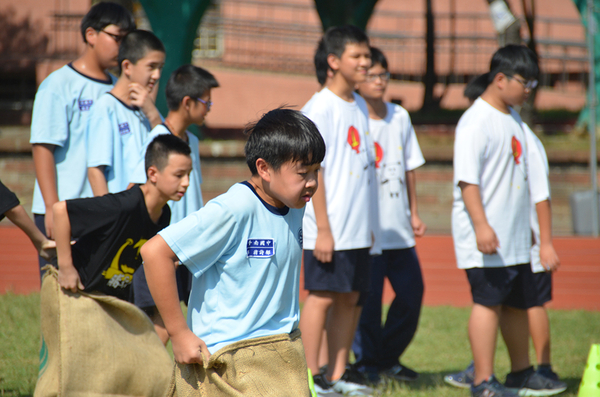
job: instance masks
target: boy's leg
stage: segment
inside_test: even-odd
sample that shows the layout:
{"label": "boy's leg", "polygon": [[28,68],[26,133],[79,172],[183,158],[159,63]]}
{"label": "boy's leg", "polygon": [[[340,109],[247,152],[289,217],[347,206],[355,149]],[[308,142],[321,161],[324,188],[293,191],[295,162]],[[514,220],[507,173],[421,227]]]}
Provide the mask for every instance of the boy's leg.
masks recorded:
{"label": "boy's leg", "polygon": [[511,362],[511,372],[517,372],[529,367],[530,363],[529,358],[529,333],[527,315],[527,311],[522,309],[512,308],[514,307],[503,306],[501,314],[502,318],[500,324],[503,337],[507,347]]}
{"label": "boy's leg", "polygon": [[382,333],[382,305],[381,301],[387,265],[387,250],[380,255],[373,258],[373,264],[371,268],[371,281],[369,293],[364,301],[364,305],[356,331],[352,347],[359,370],[364,371],[377,371],[377,367],[381,351]]}
{"label": "boy's leg", "polygon": [[333,302],[330,319],[327,330],[329,353],[329,363],[327,377],[331,380],[336,380],[342,377],[345,372],[348,356],[354,335],[355,329],[354,330],[356,310],[361,310],[357,305],[360,293],[356,291],[348,293],[333,293]]}
{"label": "boy's leg", "polygon": [[478,385],[489,378],[493,373],[493,366],[500,312],[500,306],[485,306],[480,304],[474,303],[469,321],[468,330],[469,338],[473,355],[475,370],[475,374],[474,385]]}
{"label": "boy's leg", "polygon": [[424,289],[422,274],[415,247],[406,249],[389,251],[390,254],[387,275],[396,295],[389,309],[383,332],[382,353],[380,366],[384,370],[398,364],[398,359],[402,355],[413,338],[417,328],[419,320]]}
{"label": "boy's leg", "polygon": [[529,328],[532,340],[536,353],[537,361],[538,365],[550,364],[551,360],[550,353],[550,328],[548,316],[545,307],[541,306],[537,306],[527,310],[529,326]]}
{"label": "boy's leg", "polygon": [[[327,320],[327,315],[333,301],[333,293],[326,291],[310,291],[305,301],[302,311],[300,319],[299,327],[302,333],[302,339],[304,347],[307,364],[313,374],[319,374],[319,350],[321,346],[321,341]],[[328,364],[332,364],[331,360]]]}

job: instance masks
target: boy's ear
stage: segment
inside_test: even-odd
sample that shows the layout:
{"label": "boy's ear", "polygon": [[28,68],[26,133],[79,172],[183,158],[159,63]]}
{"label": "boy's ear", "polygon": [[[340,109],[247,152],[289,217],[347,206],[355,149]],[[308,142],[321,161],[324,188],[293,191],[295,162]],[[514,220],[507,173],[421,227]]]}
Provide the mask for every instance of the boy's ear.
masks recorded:
{"label": "boy's ear", "polygon": [[495,75],[493,80],[493,84],[495,84],[497,88],[502,89],[504,89],[509,79],[508,78],[504,73],[499,72]]}
{"label": "boy's ear", "polygon": [[131,74],[131,70],[130,70],[133,65],[128,59],[124,59],[121,64],[121,74],[127,76],[125,77],[130,78]]}
{"label": "boy's ear", "polygon": [[272,170],[270,166],[264,159],[260,158],[256,160],[256,167],[258,175],[265,181],[268,182],[272,181],[271,180],[271,170]]}
{"label": "boy's ear", "polygon": [[156,183],[157,181],[158,174],[159,172],[156,166],[153,165],[149,167],[147,173],[147,179],[149,182]]}
{"label": "boy's ear", "polygon": [[330,53],[327,57],[327,61],[329,66],[331,70],[336,71],[339,69],[340,59],[334,54]]}
{"label": "boy's ear", "polygon": [[184,96],[181,103],[181,106],[186,109],[189,110],[191,106],[193,99],[189,96]]}
{"label": "boy's ear", "polygon": [[91,27],[88,27],[85,31],[85,38],[87,43],[92,47],[94,47],[96,43],[97,38],[99,34],[100,33]]}

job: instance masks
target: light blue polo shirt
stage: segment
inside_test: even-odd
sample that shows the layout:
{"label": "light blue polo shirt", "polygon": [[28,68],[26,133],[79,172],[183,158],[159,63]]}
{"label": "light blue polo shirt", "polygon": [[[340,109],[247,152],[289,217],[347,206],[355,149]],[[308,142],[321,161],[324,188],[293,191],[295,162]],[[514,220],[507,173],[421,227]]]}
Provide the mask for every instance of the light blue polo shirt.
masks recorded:
{"label": "light blue polo shirt", "polygon": [[[36,94],[33,108],[30,144],[48,144],[55,145],[54,156],[56,168],[57,190],[59,200],[65,200],[92,196],[92,191],[87,178],[86,139],[85,133],[92,109],[96,106],[98,98],[112,88],[116,79],[111,74],[109,80],[97,80],[84,75],[76,71],[70,64],[62,67],[49,75],[41,84]],[[33,199],[32,212],[38,214],[45,214],[45,204],[36,178]]]}
{"label": "light blue polo shirt", "polygon": [[305,209],[276,208],[263,202],[245,182],[236,184],[224,194],[208,202],[206,206],[177,223],[165,228],[159,233],[181,261],[194,276],[188,307],[188,327],[205,342],[211,354],[227,345],[241,340],[291,332],[299,326],[299,284],[302,249],[302,220]]}
{"label": "light blue polo shirt", "polygon": [[[192,168],[189,185],[184,196],[178,201],[169,201],[168,204],[171,209],[171,224],[175,223],[192,213],[203,207],[203,201],[201,188],[202,180],[199,150],[199,139],[193,134],[186,131],[189,146],[191,150]],[[151,132],[142,152],[141,159],[134,173],[138,177],[142,172],[145,176],[145,166],[144,161],[146,148],[155,137],[161,134],[171,134],[171,131],[163,124],[158,124]]]}
{"label": "light blue polo shirt", "polygon": [[106,166],[105,174],[110,194],[125,190],[129,183],[146,183],[146,175],[133,175],[136,167],[141,160],[141,154],[151,129],[150,122],[141,109],[129,106],[122,102],[110,93],[106,93],[98,99],[91,115],[87,130],[87,151],[88,155],[87,166],[91,167]]}

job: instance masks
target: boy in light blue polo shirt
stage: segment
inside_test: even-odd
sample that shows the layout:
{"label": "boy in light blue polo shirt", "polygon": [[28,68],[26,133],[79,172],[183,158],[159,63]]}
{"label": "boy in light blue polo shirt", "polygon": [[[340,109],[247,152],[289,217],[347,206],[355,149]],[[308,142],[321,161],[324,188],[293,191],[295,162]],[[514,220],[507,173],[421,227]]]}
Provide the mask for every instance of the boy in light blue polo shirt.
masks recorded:
{"label": "boy in light blue polo shirt", "polygon": [[[302,221],[305,206],[317,189],[317,174],[325,153],[325,144],[315,125],[299,112],[287,109],[276,109],[264,115],[258,122],[247,129],[249,138],[245,148],[247,162],[253,175],[248,181],[234,185],[228,192],[207,203],[205,207],[176,224],[170,226],[144,245],[141,252],[149,286],[172,342],[175,360],[178,364],[177,377],[187,380],[176,385],[198,388],[200,395],[223,396],[232,388],[245,395],[282,396],[309,396],[307,368],[298,329],[299,317],[299,283],[302,248]],[[174,261],[179,261],[191,271],[194,277],[186,323],[180,308],[176,290]],[[202,381],[191,380],[191,374],[197,374]],[[178,394],[188,390],[177,389]]]}
{"label": "boy in light blue polo shirt", "polygon": [[161,117],[154,105],[153,95],[154,87],[158,83],[165,58],[165,50],[163,44],[153,33],[142,30],[135,30],[125,36],[120,47],[118,57],[120,69],[120,75],[113,89],[99,98],[90,118],[87,130],[87,158],[88,176],[94,196],[122,191],[135,183],[145,183],[147,177],[140,166],[137,176],[134,172],[139,163],[143,164],[142,150],[149,138],[149,133],[153,127],[160,123]]}
{"label": "boy in light blue polo shirt", "polygon": [[[200,165],[199,144],[198,138],[187,130],[191,124],[201,125],[211,106],[211,89],[218,87],[218,83],[212,74],[205,70],[187,63],[180,67],[171,74],[166,87],[166,95],[169,112],[163,123],[156,126],[150,133],[150,140],[160,134],[172,134],[186,142],[190,147],[193,167],[189,179],[189,185],[185,195],[178,201],[168,201],[171,210],[171,224],[177,223],[188,215],[199,210],[203,205],[201,186],[202,178]],[[157,332],[165,345],[168,341],[168,336],[147,286],[143,266],[134,275],[134,288],[135,304],[143,310],[153,321]],[[180,300],[187,304],[191,290],[192,276],[185,266],[177,268],[177,283]],[[144,146],[143,155],[147,152]]]}
{"label": "boy in light blue polo shirt", "polygon": [[[123,7],[115,3],[101,2],[92,7],[82,20],[80,26],[85,48],[82,56],[52,73],[42,82],[36,94],[33,109],[30,140],[36,176],[32,209],[36,225],[48,238],[53,239],[52,205],[61,200],[89,197],[93,194],[87,178],[85,131],[91,111],[95,106],[98,98],[112,88],[116,79],[105,70],[117,65],[116,58],[119,48],[119,44],[124,35],[135,28],[135,23],[131,14]],[[48,263],[40,257],[40,268]]]}

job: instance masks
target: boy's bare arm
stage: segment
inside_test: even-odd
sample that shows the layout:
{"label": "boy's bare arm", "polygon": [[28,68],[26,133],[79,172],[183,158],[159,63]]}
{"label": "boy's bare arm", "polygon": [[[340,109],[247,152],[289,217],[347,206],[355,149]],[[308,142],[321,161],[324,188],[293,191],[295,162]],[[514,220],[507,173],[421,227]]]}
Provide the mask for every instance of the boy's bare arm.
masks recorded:
{"label": "boy's bare arm", "polygon": [[425,223],[421,220],[418,214],[417,206],[416,189],[416,176],[414,170],[406,171],[407,191],[411,215],[411,224],[413,232],[416,237],[422,237],[426,231],[426,227]]}
{"label": "boy's bare arm", "polygon": [[106,178],[104,174],[104,170],[105,166],[100,166],[98,167],[88,167],[87,171],[88,177],[94,196],[102,196],[109,193]]}
{"label": "boy's bare arm", "polygon": [[481,198],[480,190],[478,185],[466,183],[462,181],[458,184],[461,190],[464,203],[473,223],[476,235],[477,247],[479,251],[485,254],[492,254],[496,253],[499,246],[499,242],[495,233],[491,226],[489,225],[483,206]]}
{"label": "boy's bare arm", "polygon": [[551,206],[549,200],[545,200],[536,204],[536,211],[538,218],[540,233],[540,260],[543,267],[548,271],[556,271],[560,265],[560,261],[552,244],[551,219]]}
{"label": "boy's bare arm", "polygon": [[190,330],[182,312],[177,291],[175,272],[176,268],[174,262],[178,259],[161,235],[156,235],[142,246],[141,250],[148,287],[164,322],[165,327],[171,339],[175,361],[183,364],[202,363],[204,359],[208,359],[210,355],[205,343]]}
{"label": "boy's bare arm", "polygon": [[85,289],[80,280],[79,275],[73,264],[71,246],[71,226],[67,210],[67,206],[65,200],[55,204],[53,208],[56,247],[58,259],[58,281],[62,288],[75,292]]}
{"label": "boy's bare arm", "polygon": [[18,205],[6,212],[5,214],[8,219],[25,232],[35,247],[41,257],[47,260],[53,259],[56,255],[55,242],[47,239],[39,230],[21,205]]}
{"label": "boy's bare arm", "polygon": [[148,91],[148,89],[137,83],[133,83],[129,84],[129,94],[133,105],[141,109],[150,122],[151,128],[153,128],[157,125],[161,124],[162,120],[159,112],[155,105],[156,96],[158,91],[158,81],[152,91]]}
{"label": "boy's bare arm", "polygon": [[317,227],[317,237],[313,253],[316,259],[324,263],[328,263],[332,261],[332,259],[334,248],[334,239],[331,230],[327,212],[326,191],[322,171],[318,175],[318,188],[312,198]]}
{"label": "boy's bare arm", "polygon": [[52,207],[59,200],[57,191],[56,176],[56,171],[54,155],[55,145],[45,144],[34,144],[32,147],[32,153],[37,181],[40,188],[46,209],[45,214],[45,224],[46,234],[51,240],[53,237],[53,218]]}

